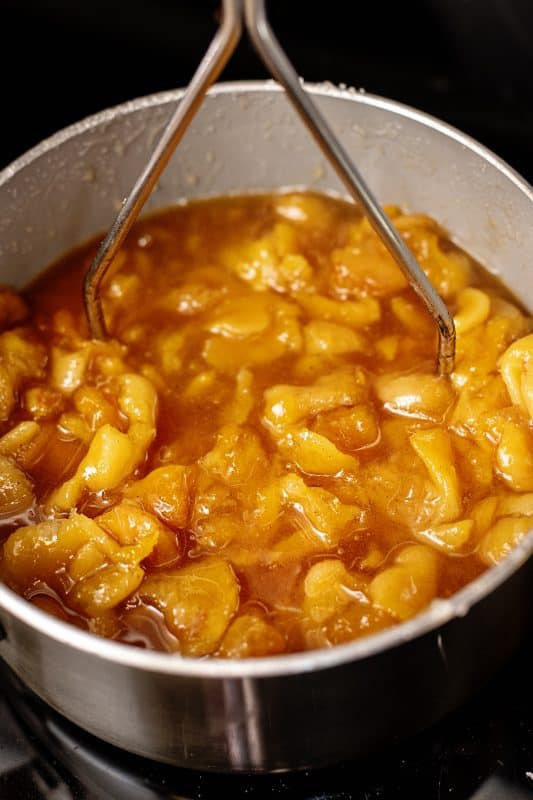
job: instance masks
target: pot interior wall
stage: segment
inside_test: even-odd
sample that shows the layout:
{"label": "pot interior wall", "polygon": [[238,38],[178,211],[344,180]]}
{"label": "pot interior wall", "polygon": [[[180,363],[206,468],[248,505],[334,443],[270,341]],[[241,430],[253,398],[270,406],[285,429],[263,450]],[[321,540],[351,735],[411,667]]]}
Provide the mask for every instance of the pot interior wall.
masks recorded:
{"label": "pot interior wall", "polygon": [[[531,306],[533,302],[533,286],[527,275],[533,244],[533,198],[525,183],[471,142],[450,136],[447,128],[405,108],[364,95],[317,87],[313,89],[318,105],[380,200],[413,211],[424,211],[439,220],[468,251],[495,272]],[[0,281],[21,286],[66,251],[107,228],[173,110],[180,93],[173,92],[133,102],[65,130],[0,175]],[[344,191],[282,92],[269,83],[222,85],[212,90],[163,175],[146,209],[165,207],[186,197],[302,185],[320,191]]]}

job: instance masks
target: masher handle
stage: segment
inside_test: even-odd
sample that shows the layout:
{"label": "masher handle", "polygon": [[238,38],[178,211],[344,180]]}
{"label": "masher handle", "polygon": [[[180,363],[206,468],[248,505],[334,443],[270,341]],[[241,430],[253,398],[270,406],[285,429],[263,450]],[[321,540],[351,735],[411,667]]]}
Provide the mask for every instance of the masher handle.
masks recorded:
{"label": "masher handle", "polygon": [[106,329],[99,292],[101,281],[167,163],[199,107],[208,88],[216,79],[233,52],[241,36],[243,14],[247,30],[256,50],[273,77],[281,83],[294,107],[356,202],[360,204],[370,223],[431,315],[438,332],[438,346],[437,369],[440,374],[447,375],[453,371],[455,358],[455,327],[451,313],[375,197],[322,114],[304,89],[301,81],[275,36],[268,22],[264,0],[223,0],[222,22],[186,91],[149,160],[136,182],[103,242],[86,276],[84,286],[84,301],[91,334],[94,338],[106,338]]}

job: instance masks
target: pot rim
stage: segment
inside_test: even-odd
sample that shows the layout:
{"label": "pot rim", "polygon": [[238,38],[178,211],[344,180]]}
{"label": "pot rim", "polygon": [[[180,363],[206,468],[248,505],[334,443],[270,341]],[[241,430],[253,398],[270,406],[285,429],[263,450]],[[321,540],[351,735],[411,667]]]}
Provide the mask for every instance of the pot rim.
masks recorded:
{"label": "pot rim", "polygon": [[[198,659],[179,655],[139,649],[125,643],[116,642],[76,628],[35,607],[0,582],[0,609],[26,624],[46,634],[58,642],[98,658],[131,668],[170,675],[207,678],[264,678],[291,675],[340,666],[346,663],[367,658],[431,632],[455,618],[465,616],[471,607],[500,586],[526,562],[533,552],[533,529],[524,538],[503,561],[492,567],[449,598],[435,600],[426,610],[410,619],[383,631],[332,648],[250,659],[236,660],[217,658]],[[401,103],[353,89],[338,88],[328,83],[306,84],[306,89],[316,96],[328,96],[381,109],[412,120],[441,133],[490,163],[503,174],[533,203],[533,189],[513,168],[476,140],[435,117]],[[0,172],[0,187],[7,183],[13,176],[50,151],[90,129],[143,109],[178,102],[186,89],[176,89],[140,97],[91,115],[57,132],[25,153]],[[239,93],[282,93],[283,89],[272,80],[226,82],[215,84],[207,93],[212,96]],[[439,635],[437,642],[440,649],[444,649]]]}

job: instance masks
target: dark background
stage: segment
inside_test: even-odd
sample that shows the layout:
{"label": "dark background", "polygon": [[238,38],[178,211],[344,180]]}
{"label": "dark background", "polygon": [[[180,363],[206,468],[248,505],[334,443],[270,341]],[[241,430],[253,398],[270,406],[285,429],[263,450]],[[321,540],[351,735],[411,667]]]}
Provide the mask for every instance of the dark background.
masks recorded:
{"label": "dark background", "polygon": [[[448,121],[485,143],[533,181],[533,0],[411,0],[407,2],[366,0],[311,2],[304,0],[269,0],[272,23],[299,73],[309,80],[341,82],[411,104]],[[0,0],[1,37],[0,66],[4,112],[0,130],[0,166],[4,166],[42,138],[86,115],[137,96],[186,84],[215,29],[215,0]],[[247,42],[240,45],[222,79],[261,78],[266,74]]]}

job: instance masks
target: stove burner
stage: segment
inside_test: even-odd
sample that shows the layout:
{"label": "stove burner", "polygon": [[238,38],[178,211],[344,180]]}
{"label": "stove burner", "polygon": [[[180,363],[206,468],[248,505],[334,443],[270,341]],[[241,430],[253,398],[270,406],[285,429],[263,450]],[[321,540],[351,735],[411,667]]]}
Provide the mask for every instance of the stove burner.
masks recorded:
{"label": "stove burner", "polygon": [[533,699],[530,686],[533,669],[533,644],[523,649],[508,666],[469,703],[431,729],[372,758],[320,770],[264,776],[217,775],[174,768],[128,754],[87,734],[52,710],[24,687],[6,666],[0,669],[0,800],[209,800],[222,797],[258,799],[268,797],[296,800],[396,800],[403,798],[445,798],[449,800],[525,800],[533,797]]}

